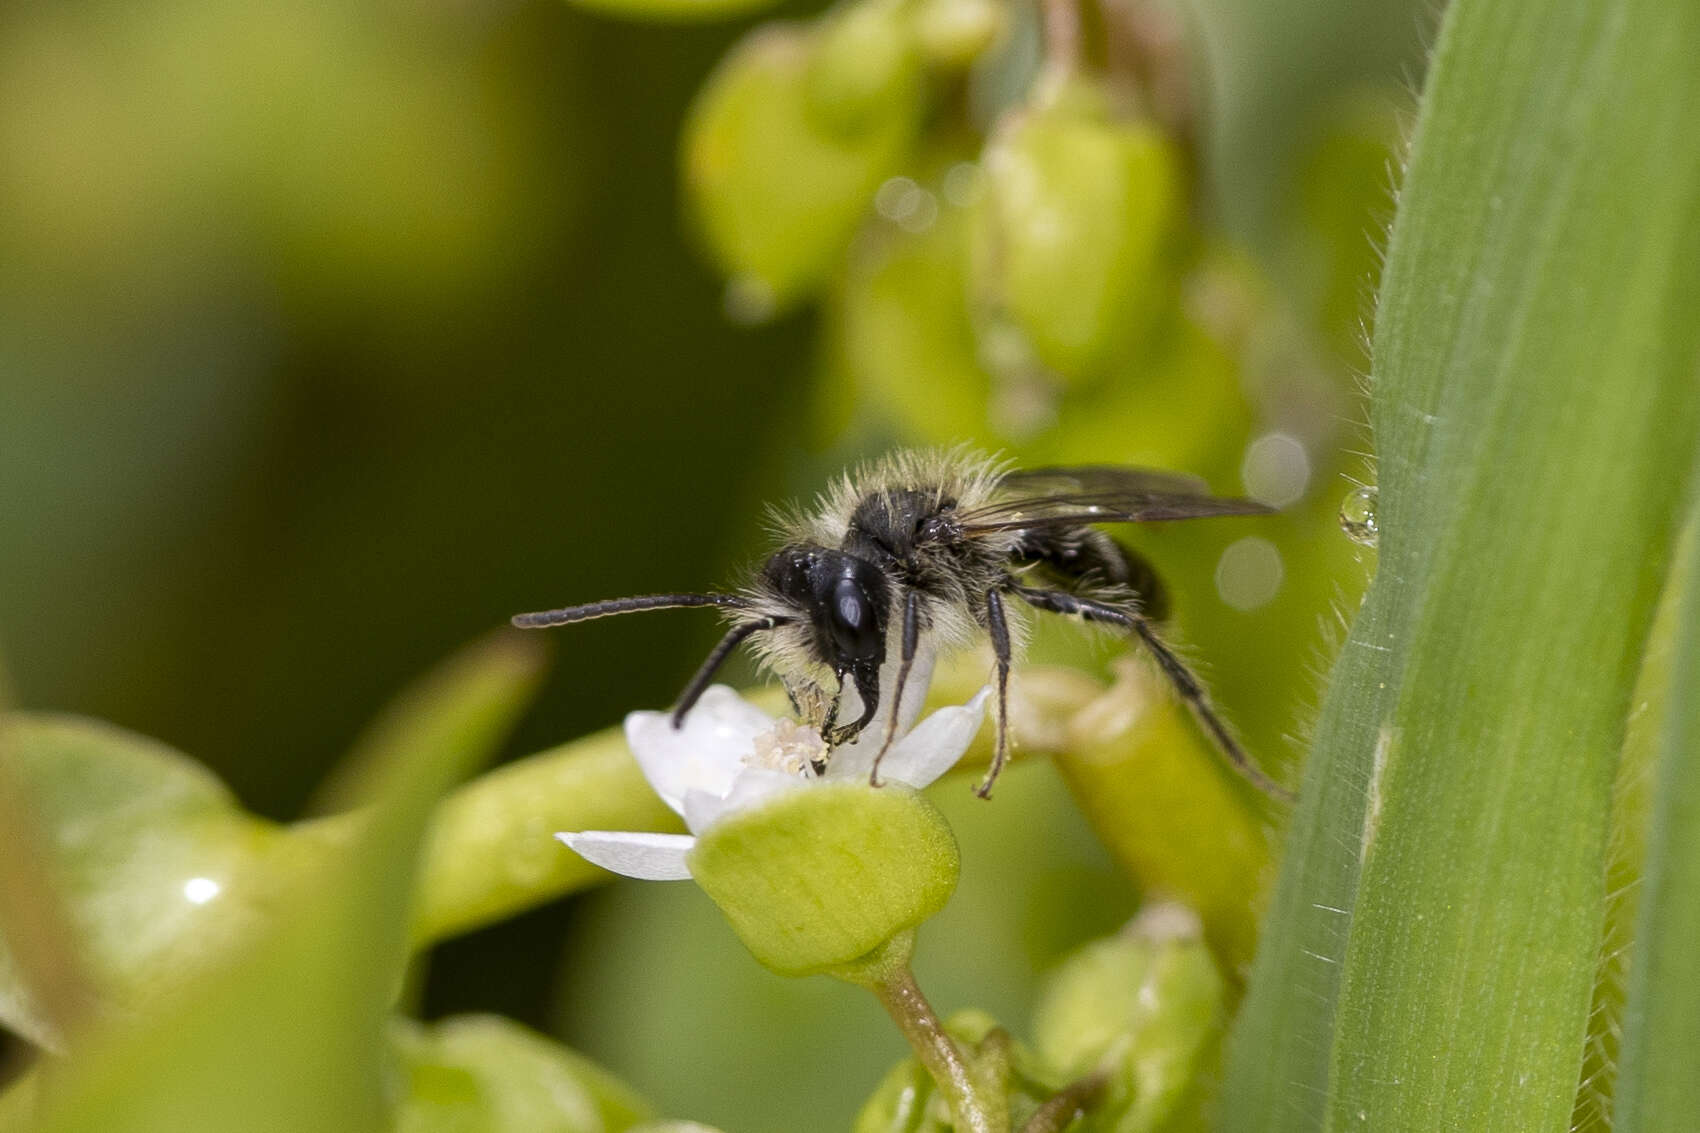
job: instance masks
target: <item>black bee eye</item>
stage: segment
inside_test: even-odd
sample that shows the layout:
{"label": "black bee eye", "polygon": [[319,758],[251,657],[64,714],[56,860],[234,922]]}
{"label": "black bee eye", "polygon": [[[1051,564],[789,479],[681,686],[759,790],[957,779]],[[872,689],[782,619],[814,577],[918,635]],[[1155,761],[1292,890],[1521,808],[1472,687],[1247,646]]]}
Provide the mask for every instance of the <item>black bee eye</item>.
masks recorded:
{"label": "black bee eye", "polygon": [[875,659],[882,651],[883,642],[878,619],[872,603],[856,579],[842,577],[834,584],[826,607],[826,627],[842,660]]}
{"label": "black bee eye", "polygon": [[828,604],[827,617],[828,628],[841,654],[847,658],[870,656],[876,650],[879,640],[871,605],[854,579],[840,579],[834,587]]}
{"label": "black bee eye", "polygon": [[796,611],[797,620],[806,617],[812,624],[819,658],[842,674],[857,666],[877,668],[885,653],[884,629],[889,590],[884,576],[876,565],[839,550],[809,545],[785,547],[771,557],[763,570],[763,581],[775,597]]}

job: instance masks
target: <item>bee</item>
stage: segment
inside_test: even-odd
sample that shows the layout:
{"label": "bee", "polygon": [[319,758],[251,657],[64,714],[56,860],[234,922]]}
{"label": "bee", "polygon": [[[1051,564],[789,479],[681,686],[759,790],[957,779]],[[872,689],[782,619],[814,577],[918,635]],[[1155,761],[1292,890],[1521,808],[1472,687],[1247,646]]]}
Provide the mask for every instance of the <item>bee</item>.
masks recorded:
{"label": "bee", "polygon": [[734,591],[631,596],[513,617],[520,628],[541,628],[648,610],[714,606],[722,611],[729,628],[690,680],[671,713],[678,728],[728,656],[748,642],[785,685],[795,707],[831,749],[861,736],[881,712],[884,737],[869,778],[877,786],[879,758],[919,707],[934,656],[984,636],[992,645],[997,710],[995,754],[976,794],[988,796],[1009,755],[1007,693],[1011,664],[1024,638],[1028,612],[1056,614],[1120,631],[1138,640],[1235,770],[1269,795],[1291,798],[1250,760],[1211,702],[1204,686],[1158,632],[1169,608],[1164,586],[1152,565],[1096,525],[1266,514],[1273,509],[1251,500],[1215,496],[1197,478],[1163,471],[1107,465],[1018,469],[965,448],[946,451],[901,451],[848,472],[807,508],[774,513],[778,546],[746,585]]}

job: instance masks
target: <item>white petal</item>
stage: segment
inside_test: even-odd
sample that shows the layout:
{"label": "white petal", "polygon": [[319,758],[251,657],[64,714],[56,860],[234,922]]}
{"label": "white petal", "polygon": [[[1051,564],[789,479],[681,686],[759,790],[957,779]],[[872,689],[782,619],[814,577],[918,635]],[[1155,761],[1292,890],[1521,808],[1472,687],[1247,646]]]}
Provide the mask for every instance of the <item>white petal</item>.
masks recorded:
{"label": "white petal", "polygon": [[693,789],[715,795],[727,794],[753,748],[755,737],[774,727],[774,719],[723,684],[708,688],[677,729],[673,727],[670,712],[633,712],[625,718],[625,734],[632,752],[650,785],[669,807],[683,816],[683,799]]}
{"label": "white petal", "polygon": [[780,793],[806,787],[810,781],[802,777],[778,770],[762,768],[746,768],[737,778],[728,792],[722,795],[699,791],[688,792],[684,801],[683,816],[692,832],[700,833],[713,823],[732,813],[750,808]]}
{"label": "white petal", "polygon": [[556,838],[593,864],[628,877],[649,880],[687,880],[691,877],[685,857],[696,842],[694,836],[639,832],[587,831],[557,833]]}
{"label": "white petal", "polygon": [[985,687],[965,705],[948,707],[936,711],[893,745],[880,765],[880,777],[904,783],[916,788],[926,787],[947,772],[959,761],[981,727],[985,705],[992,689]]}

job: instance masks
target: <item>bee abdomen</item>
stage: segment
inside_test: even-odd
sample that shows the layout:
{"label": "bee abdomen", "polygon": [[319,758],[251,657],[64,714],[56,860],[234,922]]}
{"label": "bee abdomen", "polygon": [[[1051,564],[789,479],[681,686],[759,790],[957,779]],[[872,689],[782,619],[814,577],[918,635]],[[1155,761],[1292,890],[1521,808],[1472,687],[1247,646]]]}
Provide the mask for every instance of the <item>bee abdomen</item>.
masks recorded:
{"label": "bee abdomen", "polygon": [[1025,530],[1010,556],[1011,563],[1040,565],[1067,583],[1104,585],[1129,590],[1138,598],[1142,615],[1154,621],[1165,621],[1170,611],[1168,591],[1156,569],[1149,561],[1096,528]]}

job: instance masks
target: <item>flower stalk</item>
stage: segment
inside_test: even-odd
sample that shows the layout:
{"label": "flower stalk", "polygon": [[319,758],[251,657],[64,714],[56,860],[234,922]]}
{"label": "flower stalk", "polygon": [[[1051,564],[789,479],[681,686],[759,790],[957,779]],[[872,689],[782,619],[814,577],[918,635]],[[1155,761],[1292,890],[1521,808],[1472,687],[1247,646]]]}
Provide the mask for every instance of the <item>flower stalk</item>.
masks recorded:
{"label": "flower stalk", "polygon": [[1035,1111],[1023,1127],[1022,1133],[1061,1133],[1078,1117],[1090,1111],[1104,1096],[1108,1083],[1108,1075],[1100,1070],[1070,1083]]}
{"label": "flower stalk", "polygon": [[1060,82],[1078,72],[1083,56],[1083,38],[1081,0],[1040,0],[1044,67],[1047,81],[1053,84]]}
{"label": "flower stalk", "polygon": [[947,1099],[955,1128],[963,1133],[1008,1133],[1009,1120],[1001,1089],[994,1092],[985,1090],[966,1057],[949,1034],[920,989],[907,960],[867,985],[899,1028],[922,1064]]}

